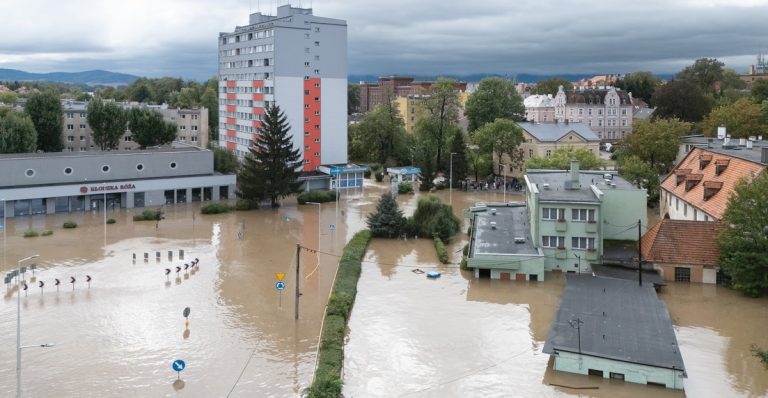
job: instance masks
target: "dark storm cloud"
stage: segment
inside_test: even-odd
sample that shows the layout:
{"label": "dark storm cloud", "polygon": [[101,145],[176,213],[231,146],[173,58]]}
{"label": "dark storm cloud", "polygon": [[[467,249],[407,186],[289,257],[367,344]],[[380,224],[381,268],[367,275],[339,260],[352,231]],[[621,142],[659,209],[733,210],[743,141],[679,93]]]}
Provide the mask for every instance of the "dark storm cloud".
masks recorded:
{"label": "dark storm cloud", "polygon": [[[759,51],[768,52],[768,0],[619,1],[604,3],[561,0],[486,0],[482,1],[396,0],[381,2],[362,0],[353,2],[315,0],[313,6],[316,15],[348,20],[349,72],[353,74],[413,73],[417,74],[526,73],[612,73],[644,69],[659,72],[675,72],[699,57],[717,57],[738,70],[745,68]],[[150,76],[168,75],[204,79],[217,73],[217,34],[247,23],[248,9],[266,11],[282,1],[208,0],[138,0],[122,3],[75,0],[64,2],[30,0],[14,7],[6,24],[0,27],[0,66],[35,71],[105,69]],[[20,17],[47,5],[50,10],[35,23]],[[58,27],[50,31],[39,28],[48,25]],[[301,4],[307,6],[312,2],[305,0]]]}

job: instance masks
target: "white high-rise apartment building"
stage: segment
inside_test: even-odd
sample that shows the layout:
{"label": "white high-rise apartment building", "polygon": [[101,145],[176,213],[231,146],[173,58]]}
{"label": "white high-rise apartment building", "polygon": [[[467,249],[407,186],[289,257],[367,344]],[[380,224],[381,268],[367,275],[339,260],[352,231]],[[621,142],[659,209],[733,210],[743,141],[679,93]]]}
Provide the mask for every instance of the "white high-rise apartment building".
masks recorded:
{"label": "white high-rise apartment building", "polygon": [[266,107],[275,104],[284,112],[290,125],[294,146],[302,151],[305,171],[312,171],[322,164],[342,164],[347,162],[347,21],[314,16],[311,9],[285,6],[278,7],[276,16],[255,13],[250,15],[249,25],[236,27],[234,32],[219,34],[219,144],[233,151],[240,158],[244,157],[255,139],[256,132],[261,123]]}

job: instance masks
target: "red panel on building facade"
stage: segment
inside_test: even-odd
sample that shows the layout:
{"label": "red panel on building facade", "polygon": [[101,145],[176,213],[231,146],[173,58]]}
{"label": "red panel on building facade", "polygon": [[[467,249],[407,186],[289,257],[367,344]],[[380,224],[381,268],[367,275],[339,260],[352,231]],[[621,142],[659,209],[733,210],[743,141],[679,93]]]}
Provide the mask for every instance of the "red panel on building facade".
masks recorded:
{"label": "red panel on building facade", "polygon": [[230,125],[235,125],[236,123],[236,119],[234,118],[227,118],[227,124]]}
{"label": "red panel on building facade", "polygon": [[253,127],[256,128],[261,128],[262,124],[262,122],[260,121],[253,121]]}
{"label": "red panel on building facade", "polygon": [[264,80],[253,80],[253,87],[264,87]]}
{"label": "red panel on building facade", "polygon": [[233,105],[227,105],[226,110],[228,113],[232,113],[236,112],[236,107]]}
{"label": "red panel on building facade", "polygon": [[236,131],[232,130],[227,130],[226,133],[228,137],[236,137]]}
{"label": "red panel on building facade", "polygon": [[233,151],[236,149],[236,144],[233,142],[227,142],[227,149]]}
{"label": "red panel on building facade", "polygon": [[317,78],[304,80],[304,158],[305,162],[304,167],[304,171],[313,171],[322,163],[320,155],[321,139],[321,132],[320,128],[321,122],[320,114],[321,110],[321,104],[320,100],[321,94],[321,79]]}
{"label": "red panel on building facade", "polygon": [[263,101],[264,99],[264,94],[262,93],[257,93],[253,94],[253,100],[256,101]]}
{"label": "red panel on building facade", "polygon": [[236,98],[236,94],[234,93],[227,93],[226,96],[227,100],[235,100]]}
{"label": "red panel on building facade", "polygon": [[263,115],[264,113],[264,108],[259,107],[255,107],[254,109],[253,107],[253,114]]}
{"label": "red panel on building facade", "polygon": [[231,88],[237,87],[236,86],[236,81],[234,80],[227,80],[226,85],[226,87]]}

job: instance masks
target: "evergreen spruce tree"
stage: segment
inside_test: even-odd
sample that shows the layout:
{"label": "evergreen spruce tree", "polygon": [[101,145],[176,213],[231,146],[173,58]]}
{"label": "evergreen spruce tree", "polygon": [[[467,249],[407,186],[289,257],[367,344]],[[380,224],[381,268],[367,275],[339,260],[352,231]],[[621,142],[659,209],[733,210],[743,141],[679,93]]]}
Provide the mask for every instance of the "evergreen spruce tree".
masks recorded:
{"label": "evergreen spruce tree", "polygon": [[298,191],[300,184],[298,180],[302,164],[300,151],[294,148],[289,133],[290,129],[285,114],[276,106],[271,106],[266,110],[262,126],[258,130],[258,139],[250,149],[250,153],[246,157],[239,178],[240,187],[238,194],[241,198],[253,200],[259,202],[264,199],[270,199],[273,207],[279,207],[279,199],[283,198]]}
{"label": "evergreen spruce tree", "polygon": [[399,210],[397,203],[393,194],[387,191],[380,199],[375,212],[368,215],[366,222],[374,237],[394,238],[399,236],[405,223],[405,219],[401,210]]}
{"label": "evergreen spruce tree", "polygon": [[464,132],[460,129],[456,129],[451,142],[451,153],[454,153],[452,159],[453,189],[461,186],[460,182],[467,178],[468,170],[468,163],[466,155],[466,146]]}

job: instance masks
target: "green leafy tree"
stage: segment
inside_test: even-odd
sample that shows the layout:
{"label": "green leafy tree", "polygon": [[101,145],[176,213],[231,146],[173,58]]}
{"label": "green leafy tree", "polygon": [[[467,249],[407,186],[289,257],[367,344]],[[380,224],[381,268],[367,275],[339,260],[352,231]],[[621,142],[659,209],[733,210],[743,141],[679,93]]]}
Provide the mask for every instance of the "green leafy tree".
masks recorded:
{"label": "green leafy tree", "polygon": [[154,146],[167,144],[173,141],[177,135],[177,125],[172,122],[165,121],[160,113],[153,110],[141,108],[132,108],[128,113],[129,126],[133,140],[143,149],[149,146]]}
{"label": "green leafy tree", "polygon": [[206,83],[206,87],[200,98],[200,105],[208,109],[209,142],[218,141],[218,123],[219,109],[217,91],[218,80],[216,78],[212,78]]}
{"label": "green leafy tree", "polygon": [[97,98],[89,102],[88,106],[87,119],[90,126],[93,131],[93,139],[96,145],[102,150],[108,150],[117,149],[121,138],[124,134],[127,128],[128,119],[127,112],[119,106],[113,102],[106,102]]}
{"label": "green leafy tree", "polygon": [[552,77],[547,79],[537,82],[535,87],[533,91],[534,94],[540,94],[544,95],[549,94],[553,96],[557,94],[560,86],[563,86],[564,90],[572,90],[574,86],[570,82],[559,77]]}
{"label": "green leafy tree", "polygon": [[746,82],[741,79],[739,75],[735,70],[726,67],[723,71],[720,83],[720,89],[721,93],[728,90],[744,90],[747,86]]}
{"label": "green leafy tree", "polygon": [[754,98],[756,102],[761,103],[768,100],[768,79],[762,79],[755,81],[752,85],[750,92]]}
{"label": "green leafy tree", "polygon": [[562,170],[568,170],[571,166],[571,160],[575,159],[579,160],[581,170],[599,170],[603,165],[603,161],[593,152],[585,148],[575,148],[571,146],[566,147],[560,147],[555,149],[549,158],[541,156],[536,156],[530,159],[525,163],[526,169],[539,169]]}
{"label": "green leafy tree", "polygon": [[420,191],[430,191],[434,186],[433,181],[436,175],[435,160],[435,148],[430,145],[421,143],[416,146],[416,155],[417,157],[416,162],[421,171],[421,182],[419,188]]}
{"label": "green leafy tree", "polygon": [[637,156],[631,155],[620,159],[618,170],[620,175],[626,180],[630,182],[639,188],[643,188],[647,189],[650,202],[658,200],[660,192],[659,174],[648,163]]}
{"label": "green leafy tree", "polygon": [[455,88],[456,81],[442,78],[433,84],[431,90],[425,95],[427,96],[419,105],[424,111],[425,116],[417,123],[416,130],[418,135],[427,136],[432,145],[436,147],[436,165],[438,169],[442,169],[444,162],[443,154],[446,148],[447,141],[452,135],[455,130],[459,129],[458,124],[459,103],[457,90]]}
{"label": "green leafy tree", "polygon": [[18,96],[15,92],[11,91],[7,92],[0,92],[0,103],[9,104],[15,104],[18,100]]}
{"label": "green leafy tree", "polygon": [[505,119],[496,119],[495,121],[488,123],[476,131],[475,131],[473,139],[483,152],[490,154],[499,162],[499,174],[502,174],[502,164],[505,154],[509,156],[511,165],[518,166],[522,160],[522,156],[519,147],[523,140],[523,136],[522,129],[515,122]]}
{"label": "green leafy tree", "polygon": [[650,72],[646,71],[641,71],[628,74],[623,78],[616,82],[616,87],[628,92],[631,92],[634,98],[640,98],[650,106],[652,106],[652,97],[656,89],[660,84],[660,80]]}
{"label": "green leafy tree", "polygon": [[348,84],[348,96],[347,100],[348,104],[348,115],[350,115],[357,112],[359,108],[360,102],[360,86],[356,84]]}
{"label": "green leafy tree", "polygon": [[522,99],[517,92],[513,81],[499,78],[488,78],[481,80],[477,90],[470,95],[465,106],[465,111],[469,124],[469,131],[473,132],[481,127],[498,119],[507,119],[521,121],[525,119],[525,110]]}
{"label": "green leafy tree", "polygon": [[648,163],[658,174],[665,173],[670,170],[677,155],[681,141],[681,137],[689,133],[691,128],[691,124],[675,119],[650,121],[641,120],[634,123],[632,134],[625,138],[624,144],[619,150],[618,158],[636,156],[643,161]]}
{"label": "green leafy tree", "polygon": [[713,101],[712,97],[707,95],[696,85],[690,82],[683,80],[675,80],[667,83],[657,88],[652,97],[652,102],[656,108],[652,116],[654,119],[665,118],[676,118],[688,122],[698,122],[702,120],[704,116],[708,114],[713,105]]}
{"label": "green leafy tree", "polygon": [[752,98],[742,98],[731,104],[720,106],[712,110],[704,119],[702,125],[705,136],[716,136],[718,126],[725,126],[728,133],[734,138],[745,138],[760,135],[768,128],[768,123],[763,116],[763,112],[761,104],[754,102]]}
{"label": "green leafy tree", "polygon": [[139,79],[126,90],[128,97],[131,101],[135,101],[141,103],[152,102],[153,94],[152,90],[149,83],[144,79]]}
{"label": "green leafy tree", "polygon": [[37,147],[37,134],[33,123],[28,115],[14,112],[9,112],[4,115],[0,115],[0,153],[25,153],[34,152]]}
{"label": "green leafy tree", "polygon": [[197,106],[201,103],[201,94],[200,89],[197,85],[193,85],[193,86],[182,88],[177,97],[177,101],[175,105],[180,108],[188,109]]}
{"label": "green leafy tree", "polygon": [[237,173],[239,167],[239,163],[235,155],[230,151],[224,148],[218,147],[213,149],[214,159],[214,171],[220,173],[224,174],[228,174]]}
{"label": "green leafy tree", "polygon": [[731,196],[723,216],[724,227],[718,237],[720,252],[720,263],[724,272],[732,278],[734,288],[739,291],[749,296],[756,297],[765,293],[768,289],[768,225],[768,172],[762,172],[752,180],[744,179],[737,183]]}
{"label": "green leafy tree", "polygon": [[377,105],[372,111],[368,112],[358,124],[351,126],[349,133],[350,137],[350,144],[352,156],[358,160],[366,162],[373,162],[383,164],[392,164],[397,157],[401,147],[405,141],[405,134],[404,122],[395,102],[391,100]]}
{"label": "green leafy tree", "polygon": [[453,187],[461,186],[459,182],[464,180],[467,176],[469,167],[466,154],[467,150],[465,135],[461,129],[456,129],[451,140],[451,153],[453,153],[452,162]]}
{"label": "green leafy tree", "polygon": [[714,58],[702,58],[696,60],[693,65],[687,67],[677,74],[677,78],[691,83],[700,89],[705,92],[715,92],[715,83],[723,81],[724,63],[723,63]]}
{"label": "green leafy tree", "polygon": [[484,177],[490,175],[493,171],[493,164],[491,156],[482,152],[478,146],[473,146],[467,149],[467,155],[469,171],[475,177],[475,181],[481,181],[481,176]]}
{"label": "green leafy tree", "polygon": [[374,237],[394,238],[400,236],[405,223],[405,219],[401,210],[400,210],[393,194],[387,191],[380,199],[377,205],[375,212],[369,214],[366,221],[367,225]]}
{"label": "green leafy tree", "polygon": [[53,91],[45,91],[47,92],[38,93],[31,95],[28,99],[25,106],[25,113],[29,115],[35,127],[37,134],[37,149],[46,152],[59,152],[64,149],[64,145],[62,137],[63,125],[63,111],[58,93]]}
{"label": "green leafy tree", "polygon": [[413,215],[412,220],[418,227],[420,236],[427,238],[437,237],[445,243],[459,230],[459,220],[454,214],[451,206],[443,204],[438,197],[431,195],[426,195],[418,199],[417,207]]}
{"label": "green leafy tree", "polygon": [[273,207],[279,207],[279,200],[299,190],[300,184],[298,180],[302,164],[300,151],[294,148],[289,134],[290,128],[287,122],[287,118],[278,106],[270,106],[265,113],[262,126],[258,130],[258,137],[246,156],[245,161],[241,169],[240,180],[241,186],[238,192],[238,196],[244,199],[252,200],[257,203],[266,198],[270,199]]}

